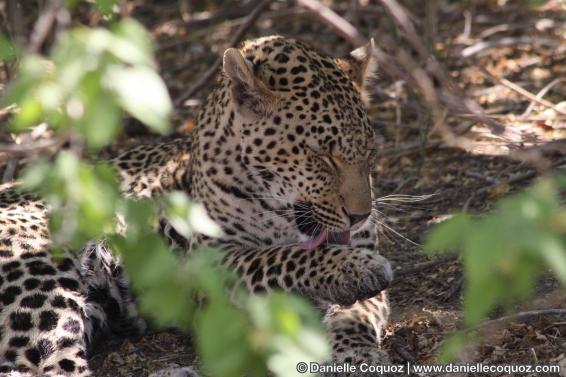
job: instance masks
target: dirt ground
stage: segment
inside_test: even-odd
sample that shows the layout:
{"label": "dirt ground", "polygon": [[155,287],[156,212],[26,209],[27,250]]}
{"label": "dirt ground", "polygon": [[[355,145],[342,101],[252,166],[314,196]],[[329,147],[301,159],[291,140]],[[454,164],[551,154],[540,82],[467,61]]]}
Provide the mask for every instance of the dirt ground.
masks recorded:
{"label": "dirt ground", "polygon": [[[463,281],[461,266],[456,258],[430,258],[423,253],[420,243],[431,225],[458,211],[481,213],[489,210],[498,198],[523,188],[539,176],[530,164],[509,158],[509,150],[504,142],[490,134],[485,127],[463,117],[448,117],[449,125],[468,127],[470,134],[481,145],[474,152],[467,152],[439,146],[438,137],[431,133],[431,121],[418,99],[403,82],[394,80],[382,72],[369,88],[372,94],[370,116],[383,140],[383,155],[375,169],[375,197],[398,194],[420,196],[422,200],[411,202],[384,201],[380,210],[384,213],[380,243],[381,253],[391,260],[398,275],[389,292],[392,309],[391,322],[384,345],[395,362],[433,362],[444,338],[459,327]],[[526,1],[483,0],[479,1],[441,1],[435,39],[438,56],[454,80],[486,109],[486,113],[510,127],[546,142],[566,137],[566,119],[545,107],[535,104],[525,96],[486,76],[481,66],[536,95],[549,84],[544,98],[566,110],[566,9],[563,1],[549,1],[530,9]],[[157,45],[157,58],[173,99],[182,98],[222,53],[235,30],[241,25],[247,12],[242,4],[230,2],[200,13],[186,13],[178,1],[138,1],[132,1],[132,15],[150,29]],[[561,364],[566,374],[566,319],[554,316],[538,316],[491,326],[483,338],[461,355],[461,360],[470,362],[523,364],[546,363]],[[187,335],[172,330],[155,332],[137,339],[111,339],[97,345],[92,361],[97,377],[147,376],[151,371],[171,365],[192,365],[196,357]],[[277,33],[311,42],[323,52],[338,55],[348,52],[353,47],[306,11],[283,2],[277,2],[263,14],[247,34],[249,38]],[[373,1],[336,2],[335,9],[367,35],[396,35],[394,25],[380,6]],[[525,310],[565,307],[566,299],[555,280],[545,277],[538,282],[536,300],[516,309]],[[190,133],[198,110],[213,84],[209,82],[186,101],[177,104],[177,133]],[[140,139],[156,139],[130,120],[127,134],[120,142],[121,146],[138,143]],[[426,1],[405,1],[419,27],[426,21]],[[566,153],[556,152],[545,157],[555,168],[566,167]],[[492,318],[505,315],[498,312]]]}

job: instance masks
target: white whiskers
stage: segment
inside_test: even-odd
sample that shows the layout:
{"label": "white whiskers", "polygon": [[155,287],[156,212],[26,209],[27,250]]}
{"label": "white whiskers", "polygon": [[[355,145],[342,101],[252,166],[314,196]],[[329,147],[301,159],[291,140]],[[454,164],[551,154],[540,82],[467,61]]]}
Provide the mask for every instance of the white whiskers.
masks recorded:
{"label": "white whiskers", "polygon": [[429,199],[435,196],[434,194],[426,195],[415,195],[393,194],[375,199],[372,204],[373,209],[370,221],[379,227],[383,234],[388,238],[387,233],[399,238],[415,246],[422,246],[422,245],[412,240],[395,229],[386,221],[387,215],[379,209],[382,208],[399,211],[405,213],[411,211],[409,210],[421,209],[421,206],[410,205],[406,203],[418,203]]}

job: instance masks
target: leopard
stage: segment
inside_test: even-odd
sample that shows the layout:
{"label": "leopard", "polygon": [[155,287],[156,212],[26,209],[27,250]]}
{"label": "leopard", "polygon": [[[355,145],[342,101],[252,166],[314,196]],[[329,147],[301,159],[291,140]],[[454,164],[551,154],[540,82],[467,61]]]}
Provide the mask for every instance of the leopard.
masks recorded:
{"label": "leopard", "polygon": [[[372,168],[376,162],[379,142],[364,105],[364,88],[377,69],[368,44],[338,58],[321,54],[304,42],[277,35],[249,40],[224,52],[216,85],[197,116],[193,132],[171,141],[136,146],[110,159],[118,174],[123,195],[134,198],[153,198],[178,189],[203,206],[208,216],[222,229],[219,236],[195,234],[186,239],[164,220],[159,229],[174,250],[190,253],[194,249],[212,246],[223,251],[225,265],[233,270],[250,293],[261,294],[278,291],[299,293],[320,309],[328,331],[334,363],[379,364],[388,360],[380,346],[390,311],[386,291],[393,279],[391,264],[377,250],[377,229],[372,219]],[[15,184],[0,190],[0,376],[91,377],[88,359],[95,336],[112,333],[125,336],[144,333],[147,323],[139,316],[127,274],[104,240],[92,240],[80,251],[66,250],[55,258],[51,250],[47,204],[33,194],[24,192]]]}

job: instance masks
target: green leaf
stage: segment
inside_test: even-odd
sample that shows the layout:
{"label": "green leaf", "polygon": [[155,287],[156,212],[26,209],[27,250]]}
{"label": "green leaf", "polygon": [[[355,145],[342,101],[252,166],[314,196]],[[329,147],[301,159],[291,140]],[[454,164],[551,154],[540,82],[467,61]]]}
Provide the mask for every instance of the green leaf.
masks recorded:
{"label": "green leaf", "polygon": [[436,225],[428,235],[425,241],[424,249],[427,253],[432,254],[438,252],[445,252],[451,249],[459,247],[462,243],[467,232],[472,229],[473,223],[472,219],[466,214],[458,214],[441,223]]}
{"label": "green leaf", "polygon": [[63,100],[65,94],[63,90],[57,83],[53,82],[47,82],[37,88],[36,93],[36,97],[39,104],[40,102],[42,109],[46,112],[50,112],[59,111],[62,104]]}
{"label": "green leaf", "polygon": [[124,199],[118,205],[118,212],[124,216],[125,222],[127,225],[128,236],[135,240],[145,233],[149,232],[154,228],[157,210],[154,201],[150,199],[138,199],[140,200]]}
{"label": "green leaf", "polygon": [[17,113],[13,118],[10,124],[10,129],[16,132],[21,132],[29,130],[29,128],[38,124],[42,120],[43,112],[43,108],[42,104],[38,99],[34,98],[29,98],[24,102],[20,104],[19,109]]}
{"label": "green leaf", "polygon": [[115,101],[111,95],[105,93],[105,91],[101,91],[91,98],[85,104],[85,113],[78,121],[78,127],[88,147],[95,150],[107,145],[114,141],[120,129],[121,113]]}
{"label": "green leaf", "polygon": [[155,68],[156,66],[153,56],[153,48],[150,36],[144,27],[136,21],[131,19],[125,19],[115,24],[112,29],[113,38],[112,43],[108,45],[108,50],[119,59],[130,64]]}
{"label": "green leaf", "polygon": [[469,277],[465,290],[464,303],[465,316],[466,324],[472,326],[481,321],[498,302],[498,299],[505,291],[498,280],[493,277],[489,277],[482,280],[475,277]]}
{"label": "green leaf", "polygon": [[222,234],[221,228],[209,217],[203,205],[196,203],[192,203],[189,208],[188,221],[190,225],[196,232],[201,233],[210,237],[220,237]]}
{"label": "green leaf", "polygon": [[159,75],[149,68],[140,66],[128,67],[113,66],[109,70],[105,79],[107,87],[115,92],[118,100],[125,110],[157,132],[164,133],[170,130],[169,118],[171,115],[173,107],[166,87]]}
{"label": "green leaf", "polygon": [[268,296],[254,296],[249,299],[248,310],[254,325],[253,344],[260,349],[269,350],[268,363],[269,369],[279,377],[296,376],[296,366],[298,362],[322,362],[329,359],[330,351],[324,330],[321,325],[321,320],[318,314],[301,298],[286,294],[275,293]]}
{"label": "green leaf", "polygon": [[219,250],[205,249],[192,254],[187,265],[187,274],[192,277],[194,291],[203,291],[211,300],[224,300],[226,296],[226,286],[233,285],[234,281],[234,272],[228,271],[220,265],[223,255]]}
{"label": "green leaf", "polygon": [[[282,377],[297,377],[296,367],[299,362],[316,362],[321,363],[330,360],[327,358],[321,358],[320,355],[312,355],[317,351],[324,353],[329,352],[328,341],[318,332],[312,331],[306,329],[301,332],[302,341],[308,349],[306,349],[295,343],[288,337],[280,336],[274,338],[271,342],[274,348],[279,351],[270,355],[268,359],[267,364],[270,370],[275,376]],[[301,376],[315,376],[310,374],[301,374]]]}
{"label": "green leaf", "polygon": [[176,257],[159,236],[153,233],[136,234],[134,238],[129,231],[126,238],[113,236],[110,240],[113,248],[119,252],[123,259],[124,266],[132,280],[133,289],[139,294],[140,310],[151,318],[159,325],[174,325],[182,327],[186,327],[190,322],[193,305],[190,300],[189,290],[190,286]]}
{"label": "green leaf", "polygon": [[15,48],[9,39],[2,33],[0,33],[0,61],[4,62],[12,60],[17,56],[17,52]]}
{"label": "green leaf", "polygon": [[114,7],[118,2],[118,0],[96,0],[96,4],[99,11],[104,15],[109,15],[113,13],[114,11]]}
{"label": "green leaf", "polygon": [[76,7],[81,0],[65,0],[63,3],[66,8],[72,10]]}
{"label": "green leaf", "polygon": [[109,233],[113,233],[115,224],[114,218],[117,201],[119,197],[117,183],[113,169],[103,164],[93,165],[83,162],[75,155],[68,151],[61,151],[53,163],[43,162],[25,169],[22,174],[23,188],[37,191],[44,197],[51,207],[49,224],[55,246],[68,246],[74,250],[80,250],[86,241],[103,237]]}
{"label": "green leaf", "polygon": [[442,345],[439,354],[438,361],[444,364],[456,359],[465,346],[470,344],[472,339],[473,335],[472,333],[468,333],[464,334],[458,334],[452,335],[445,340]]}
{"label": "green leaf", "polygon": [[546,3],[547,0],[525,0],[529,8],[535,8],[542,5]]}
{"label": "green leaf", "polygon": [[541,254],[549,268],[553,271],[555,275],[566,288],[566,251],[564,238],[557,237],[552,235],[540,238],[540,248]]}
{"label": "green leaf", "polygon": [[18,67],[18,78],[9,85],[5,96],[2,97],[2,104],[5,106],[15,103],[19,103],[24,101],[28,98],[33,97],[36,86],[43,81],[48,74],[47,63],[38,55],[29,55],[23,57],[20,61]]}
{"label": "green leaf", "polygon": [[[202,361],[204,370],[213,377],[239,377],[243,375],[265,376],[264,363],[260,356],[251,349],[248,339],[248,325],[245,317],[242,312],[225,303],[216,302],[208,306],[197,315],[196,335],[197,345]],[[219,341],[218,334],[219,329],[222,329],[221,341]]]}
{"label": "green leaf", "polygon": [[222,234],[220,227],[210,219],[202,205],[192,202],[184,192],[174,191],[166,195],[166,215],[168,220],[178,233],[187,238],[191,237],[193,230],[211,237],[218,237]]}
{"label": "green leaf", "polygon": [[40,161],[35,163],[24,168],[20,175],[20,178],[22,182],[22,188],[26,190],[38,190],[46,181],[50,171],[50,164],[45,161]]}

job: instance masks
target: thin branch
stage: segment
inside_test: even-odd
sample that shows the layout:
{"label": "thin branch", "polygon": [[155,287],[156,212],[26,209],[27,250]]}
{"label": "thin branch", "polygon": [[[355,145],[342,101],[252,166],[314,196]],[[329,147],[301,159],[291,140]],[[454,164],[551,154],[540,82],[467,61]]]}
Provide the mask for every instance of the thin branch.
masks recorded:
{"label": "thin branch", "polygon": [[61,6],[60,0],[52,0],[48,2],[45,10],[39,17],[35,24],[30,40],[29,51],[35,53],[39,52],[42,46],[56,22],[57,18],[57,14]]}
{"label": "thin branch", "polygon": [[6,2],[7,21],[7,28],[11,38],[15,43],[13,44],[21,46],[25,44],[26,34],[25,29],[25,25],[23,19],[22,0],[14,0]]}
{"label": "thin branch", "polygon": [[457,255],[446,255],[437,258],[431,261],[424,262],[416,264],[410,267],[401,269],[394,272],[394,279],[396,280],[400,278],[415,274],[428,270],[437,266],[457,260],[459,256]]}
{"label": "thin branch", "polygon": [[405,34],[406,38],[415,50],[423,57],[429,57],[429,53],[426,48],[426,45],[419,36],[410,18],[404,8],[395,0],[380,0],[380,3],[384,6],[386,10],[393,18],[397,24]]}
{"label": "thin branch", "polygon": [[359,46],[367,44],[367,40],[359,34],[358,30],[351,24],[332,10],[318,1],[316,0],[297,0],[298,4],[310,10],[325,22],[334,28],[337,33],[353,44]]}
{"label": "thin branch", "polygon": [[[535,97],[538,99],[542,99],[553,87],[560,83],[565,82],[566,82],[566,78],[556,78],[546,85],[537,93]],[[531,103],[525,111],[521,116],[521,119],[525,119],[530,115],[533,110],[535,106],[536,101],[532,101]]]}
{"label": "thin branch", "polygon": [[2,177],[2,183],[8,183],[12,181],[13,181],[19,161],[19,159],[15,158],[11,158],[13,159],[8,160],[7,165],[6,163],[5,168]]}
{"label": "thin branch", "polygon": [[421,141],[402,144],[397,146],[383,149],[378,152],[378,158],[404,155],[414,153],[418,151],[426,150],[438,147],[443,143],[439,140],[428,141],[425,145]]}
{"label": "thin branch", "polygon": [[23,156],[31,154],[36,153],[49,149],[54,148],[58,148],[64,145],[70,138],[70,134],[66,133],[60,135],[55,138],[34,143],[24,144],[0,144],[0,153],[5,153],[12,157],[19,156]]}
{"label": "thin branch", "polygon": [[566,309],[542,309],[540,310],[536,310],[519,312],[514,314],[502,317],[496,319],[490,320],[485,321],[475,326],[461,330],[467,332],[479,329],[512,321],[524,321],[535,317],[546,316],[566,316]]}
{"label": "thin branch", "polygon": [[126,18],[130,16],[130,12],[131,10],[126,0],[120,0],[118,4],[120,17],[122,18]]}
{"label": "thin branch", "polygon": [[489,78],[493,81],[506,87],[522,96],[526,98],[530,101],[552,109],[558,113],[562,115],[566,115],[566,111],[560,109],[553,103],[537,96],[516,84],[504,78],[499,77],[495,75],[485,68],[480,66],[480,70]]}
{"label": "thin branch", "polygon": [[440,5],[440,0],[428,0],[426,3],[426,12],[425,33],[425,37],[427,44],[427,48],[431,51],[435,49],[436,44],[438,40],[438,13]]}
{"label": "thin branch", "polygon": [[184,23],[187,28],[195,28],[206,27],[217,22],[222,22],[243,17],[250,14],[259,5],[260,1],[257,0],[253,0],[238,6],[224,7],[214,13],[206,12],[202,12],[191,15],[189,19]]}
{"label": "thin branch", "polygon": [[[167,40],[158,43],[157,50],[158,53],[173,48],[178,48],[191,43],[200,38],[211,33],[211,28],[216,26],[212,25],[210,26],[204,26],[201,28],[191,28],[191,31],[186,38],[179,39],[178,36],[173,36]],[[291,8],[278,8],[274,10],[269,10],[264,12],[261,17],[265,20],[271,20],[278,23],[288,19],[294,19],[310,14],[306,10],[293,7]],[[239,18],[229,19],[223,22],[223,27],[238,29],[246,20],[250,12],[248,11]],[[175,71],[183,70],[190,66],[193,63],[186,63],[174,68]],[[256,1],[253,3],[256,4],[260,2]]]}
{"label": "thin branch", "polygon": [[[263,12],[268,9],[272,1],[264,0],[256,6],[256,7],[234,35],[229,43],[230,47],[235,47],[244,37],[247,32],[254,24]],[[175,101],[175,105],[179,106],[195,94],[207,83],[208,83],[217,72],[221,65],[222,61],[222,57],[219,57],[213,64],[201,77],[197,82],[193,84],[189,90]]]}
{"label": "thin branch", "polygon": [[[507,37],[503,38],[493,41],[484,41],[482,40],[468,47],[464,48],[461,52],[461,57],[468,58],[482,51],[493,47],[508,46],[515,46],[519,44],[529,44],[538,43],[550,47],[554,47],[559,46],[560,42],[556,40],[548,38],[542,38],[534,36],[522,36],[518,37]],[[521,28],[525,28],[524,24]],[[506,26],[504,25],[497,25],[500,26]]]}

